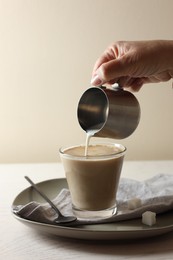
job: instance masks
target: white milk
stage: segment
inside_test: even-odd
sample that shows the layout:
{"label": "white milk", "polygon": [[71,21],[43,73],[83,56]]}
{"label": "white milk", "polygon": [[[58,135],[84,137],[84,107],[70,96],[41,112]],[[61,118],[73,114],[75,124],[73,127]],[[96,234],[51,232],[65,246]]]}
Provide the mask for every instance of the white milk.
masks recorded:
{"label": "white milk", "polygon": [[88,148],[91,137],[93,137],[95,133],[95,131],[93,130],[89,130],[91,131],[86,132],[86,136],[85,149],[85,156],[87,157],[88,152]]}

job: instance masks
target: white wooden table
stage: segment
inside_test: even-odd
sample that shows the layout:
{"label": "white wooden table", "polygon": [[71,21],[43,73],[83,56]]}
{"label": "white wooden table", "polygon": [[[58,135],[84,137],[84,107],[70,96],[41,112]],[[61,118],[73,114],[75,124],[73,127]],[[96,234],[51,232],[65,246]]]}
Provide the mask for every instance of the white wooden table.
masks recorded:
{"label": "white wooden table", "polygon": [[[127,241],[90,241],[62,238],[46,234],[47,233],[41,234],[17,221],[11,214],[11,205],[15,197],[24,189],[29,186],[24,177],[26,175],[30,176],[35,182],[39,182],[53,178],[59,178],[64,177],[64,174],[62,164],[12,164],[6,165],[0,164],[0,235],[0,260],[28,260],[26,259],[36,260],[71,259],[92,259],[106,260],[113,259],[165,259],[163,260],[173,259],[173,231],[164,235],[147,239]],[[122,173],[122,176],[141,180],[149,178],[158,173],[168,173],[173,174],[173,161],[155,161],[129,162],[125,161]]]}

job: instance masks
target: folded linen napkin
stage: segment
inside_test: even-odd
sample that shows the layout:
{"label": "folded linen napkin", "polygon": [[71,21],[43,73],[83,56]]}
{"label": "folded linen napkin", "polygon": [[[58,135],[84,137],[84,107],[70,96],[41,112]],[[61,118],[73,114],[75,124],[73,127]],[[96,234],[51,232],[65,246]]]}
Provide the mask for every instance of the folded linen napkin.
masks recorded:
{"label": "folded linen napkin", "polygon": [[[118,213],[109,218],[103,219],[102,220],[98,219],[78,219],[73,223],[68,223],[68,227],[69,226],[88,224],[108,223],[137,218],[141,217],[143,212],[150,210],[155,212],[156,214],[165,212],[169,210],[173,209],[173,175],[165,174],[158,174],[152,178],[144,181],[138,181],[131,179],[125,178],[121,178],[120,181],[117,196]],[[41,204],[37,202],[33,201],[25,205],[18,205],[13,208],[13,212],[19,216],[26,219],[38,222],[57,225],[55,222],[57,215],[48,203]],[[71,203],[71,198],[70,193],[68,189],[64,189],[54,198],[53,202],[59,209],[64,215],[73,215]],[[132,210],[128,209],[128,201],[134,198],[137,198],[141,200],[141,206]]]}

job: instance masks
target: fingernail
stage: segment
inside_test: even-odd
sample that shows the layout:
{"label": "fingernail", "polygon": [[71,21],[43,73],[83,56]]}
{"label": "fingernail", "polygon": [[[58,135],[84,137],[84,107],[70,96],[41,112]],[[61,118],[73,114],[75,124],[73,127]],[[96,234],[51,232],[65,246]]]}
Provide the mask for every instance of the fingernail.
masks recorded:
{"label": "fingernail", "polygon": [[96,75],[91,79],[91,85],[96,86],[101,86],[103,82],[99,77],[100,76]]}

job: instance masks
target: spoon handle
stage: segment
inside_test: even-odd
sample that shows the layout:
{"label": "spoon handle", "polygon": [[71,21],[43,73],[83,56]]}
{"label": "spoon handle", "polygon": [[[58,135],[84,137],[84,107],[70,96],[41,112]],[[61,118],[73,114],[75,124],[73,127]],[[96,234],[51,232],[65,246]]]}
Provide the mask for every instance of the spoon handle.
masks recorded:
{"label": "spoon handle", "polygon": [[53,202],[44,194],[32,180],[27,176],[25,176],[25,178],[37,192],[38,193],[46,200],[53,209],[57,212],[59,216],[62,216],[61,212],[60,212]]}

